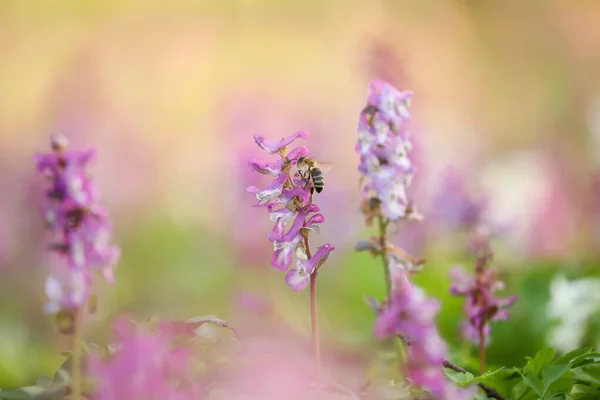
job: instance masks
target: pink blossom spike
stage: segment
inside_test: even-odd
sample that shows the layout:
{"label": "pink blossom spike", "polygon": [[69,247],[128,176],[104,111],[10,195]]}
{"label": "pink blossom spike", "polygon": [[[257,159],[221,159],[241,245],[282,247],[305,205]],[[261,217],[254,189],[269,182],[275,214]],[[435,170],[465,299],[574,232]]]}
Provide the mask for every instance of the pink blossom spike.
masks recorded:
{"label": "pink blossom spike", "polygon": [[73,309],[81,307],[87,302],[93,269],[97,269],[103,272],[107,282],[114,283],[114,269],[120,257],[120,250],[110,244],[111,228],[106,212],[99,204],[99,191],[87,171],[88,164],[94,159],[97,152],[93,149],[82,151],[68,150],[68,140],[62,136],[56,136],[51,139],[51,153],[35,154],[36,169],[48,178],[48,188],[46,192],[46,203],[42,209],[47,227],[53,238],[49,248],[54,255],[51,274],[47,281],[46,290],[49,301],[46,307],[47,312],[54,313],[64,309]]}
{"label": "pink blossom spike", "polygon": [[[299,138],[308,138],[308,132],[300,131],[278,141],[269,141],[261,135],[255,135],[255,141],[259,147],[271,154],[278,154],[281,158],[273,162],[265,162],[258,160],[252,160],[249,165],[251,169],[262,174],[276,176],[271,184],[262,190],[252,185],[247,191],[256,196],[258,203],[254,206],[267,208],[271,220],[275,222],[273,229],[267,236],[268,240],[272,242],[274,251],[271,260],[271,265],[281,271],[288,271],[285,277],[287,284],[295,291],[302,290],[308,286],[311,274],[324,262],[330,252],[334,250],[334,246],[330,244],[323,245],[309,260],[306,256],[308,247],[308,234],[319,232],[319,224],[325,222],[324,216],[319,213],[319,207],[312,202],[314,191],[311,181],[307,176],[305,171],[300,171],[295,168],[299,158],[308,156],[309,152],[307,146],[298,146],[289,151],[286,148]],[[304,258],[299,258],[295,268],[290,269],[293,263],[294,255],[304,254]]]}

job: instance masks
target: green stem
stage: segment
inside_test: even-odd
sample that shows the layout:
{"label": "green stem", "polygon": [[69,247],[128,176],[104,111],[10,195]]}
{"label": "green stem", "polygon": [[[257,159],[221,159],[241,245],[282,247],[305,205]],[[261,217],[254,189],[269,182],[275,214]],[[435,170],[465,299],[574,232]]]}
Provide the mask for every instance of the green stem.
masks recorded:
{"label": "green stem", "polygon": [[[317,374],[320,374],[321,362],[319,332],[317,309],[317,288],[316,286],[317,282],[318,270],[315,270],[310,276],[310,302],[311,324],[312,342],[315,365]],[[311,252],[309,246],[308,240],[306,237],[304,241],[306,252],[308,259],[312,258]]]}
{"label": "green stem", "polygon": [[[378,217],[379,239],[381,250],[380,254],[382,258],[384,269],[384,273],[386,285],[386,297],[387,301],[386,306],[389,306],[391,299],[392,284],[391,273],[389,266],[389,260],[387,246],[387,228],[389,221],[385,221],[383,217]],[[400,368],[401,375],[406,376],[406,372],[404,366],[408,359],[407,349],[403,340],[399,337],[394,337],[394,344],[397,349],[400,361],[399,369]]]}
{"label": "green stem", "polygon": [[317,293],[316,286],[318,271],[315,271],[310,278],[310,297],[311,319],[312,340],[315,363],[317,373],[320,373],[321,363],[320,350],[319,331],[317,311]]}
{"label": "green stem", "polygon": [[483,375],[485,371],[486,356],[485,343],[484,326],[482,323],[479,327],[479,357],[480,375]]}
{"label": "green stem", "polygon": [[82,333],[83,311],[84,307],[83,306],[75,310],[75,316],[74,329],[73,342],[72,365],[72,394],[71,398],[74,400],[81,400],[82,374],[82,370],[81,366],[82,362]]}
{"label": "green stem", "polygon": [[392,287],[390,270],[389,269],[387,249],[387,243],[386,238],[387,232],[387,228],[388,222],[384,221],[383,217],[378,217],[379,238],[381,249],[381,254],[384,267],[384,274],[386,285],[386,297],[389,301],[390,296]]}

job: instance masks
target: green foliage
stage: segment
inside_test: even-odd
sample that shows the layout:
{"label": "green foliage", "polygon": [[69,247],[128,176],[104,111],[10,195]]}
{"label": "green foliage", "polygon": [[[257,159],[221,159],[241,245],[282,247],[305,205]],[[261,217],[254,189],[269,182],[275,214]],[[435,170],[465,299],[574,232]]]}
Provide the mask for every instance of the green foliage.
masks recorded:
{"label": "green foliage", "polygon": [[576,349],[559,357],[555,357],[555,352],[551,347],[540,350],[533,358],[529,358],[524,368],[501,368],[476,377],[469,372],[461,373],[448,368],[444,369],[447,376],[457,384],[464,387],[474,384],[483,384],[494,389],[506,399],[525,400],[555,400],[562,399],[566,400],[579,399],[600,399],[600,354],[589,348]]}
{"label": "green foliage", "polygon": [[43,377],[37,380],[36,385],[23,387],[10,390],[0,390],[0,400],[62,400],[64,399],[71,381],[70,366],[70,358],[55,372],[53,379]]}

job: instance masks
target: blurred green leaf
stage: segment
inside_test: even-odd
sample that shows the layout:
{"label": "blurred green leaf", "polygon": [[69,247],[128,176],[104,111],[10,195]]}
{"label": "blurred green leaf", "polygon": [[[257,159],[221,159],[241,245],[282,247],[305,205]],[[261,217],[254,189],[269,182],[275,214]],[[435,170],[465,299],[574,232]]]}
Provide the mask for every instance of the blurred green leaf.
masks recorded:
{"label": "blurred green leaf", "polygon": [[454,382],[462,386],[466,386],[472,382],[474,378],[473,374],[467,371],[466,373],[461,373],[463,372],[456,371],[450,368],[444,368],[444,371],[446,375],[447,376]]}
{"label": "blurred green leaf", "polygon": [[575,360],[580,358],[580,357],[584,356],[592,351],[592,348],[588,347],[584,347],[586,348],[581,348],[575,349],[557,358],[553,363],[554,364],[558,364],[571,363]]}
{"label": "blurred green leaf", "polygon": [[530,372],[526,373],[521,373],[521,375],[523,379],[536,394],[541,397],[543,390],[543,385],[540,379],[534,373]]}
{"label": "blurred green leaf", "polygon": [[548,365],[552,362],[554,358],[555,352],[553,348],[544,348],[536,353],[535,357],[529,360],[524,369],[537,376],[541,373],[542,369]]}
{"label": "blurred green leaf", "polygon": [[499,368],[501,369],[491,371],[473,379],[472,383],[483,383],[495,389],[502,395],[510,398],[512,394],[513,389],[521,380],[518,373],[513,370],[505,368]]}
{"label": "blurred green leaf", "polygon": [[553,383],[563,376],[564,374],[568,372],[570,368],[570,364],[560,364],[556,365],[549,365],[545,367],[542,371],[542,380],[544,389],[543,390],[545,394]]}

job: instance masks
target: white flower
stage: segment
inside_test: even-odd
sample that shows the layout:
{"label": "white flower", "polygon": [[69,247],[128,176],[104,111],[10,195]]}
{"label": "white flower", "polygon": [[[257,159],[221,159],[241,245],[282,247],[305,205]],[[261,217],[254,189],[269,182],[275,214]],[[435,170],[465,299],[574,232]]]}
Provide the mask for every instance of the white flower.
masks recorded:
{"label": "white flower", "polygon": [[567,280],[564,274],[558,274],[550,284],[550,300],[547,306],[546,314],[551,319],[559,320],[559,325],[549,332],[549,343],[558,350],[565,352],[581,346],[588,322],[591,316],[600,309],[600,278],[585,278],[571,281]]}

